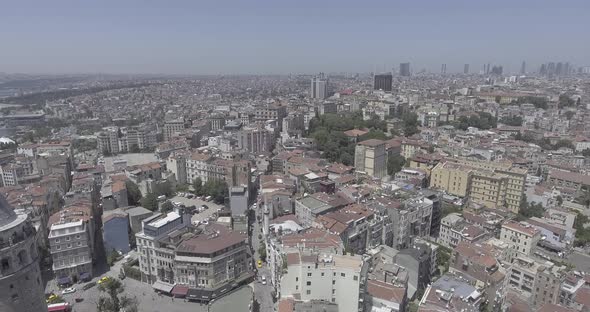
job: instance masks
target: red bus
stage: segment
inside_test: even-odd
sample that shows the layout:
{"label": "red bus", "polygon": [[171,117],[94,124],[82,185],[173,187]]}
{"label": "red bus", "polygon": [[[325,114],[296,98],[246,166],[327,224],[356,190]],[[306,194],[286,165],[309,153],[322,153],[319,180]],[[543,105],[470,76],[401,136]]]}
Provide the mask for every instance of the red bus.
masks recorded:
{"label": "red bus", "polygon": [[48,312],[71,312],[71,307],[69,303],[65,302],[66,303],[61,303],[51,304],[47,306],[48,308]]}

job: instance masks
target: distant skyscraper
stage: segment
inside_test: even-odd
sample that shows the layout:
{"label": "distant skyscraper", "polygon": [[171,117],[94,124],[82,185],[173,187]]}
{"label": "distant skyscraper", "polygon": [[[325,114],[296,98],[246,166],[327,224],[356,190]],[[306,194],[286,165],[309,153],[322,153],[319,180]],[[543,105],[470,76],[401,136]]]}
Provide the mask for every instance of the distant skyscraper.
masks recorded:
{"label": "distant skyscraper", "polygon": [[464,74],[469,74],[469,64],[464,64]]}
{"label": "distant skyscraper", "polygon": [[328,80],[323,73],[320,73],[320,75],[312,78],[311,81],[311,98],[315,99],[319,99],[322,100],[327,98],[328,96]]}
{"label": "distant skyscraper", "polygon": [[526,63],[524,60],[521,65],[521,67],[520,74],[523,75],[526,73]]}
{"label": "distant skyscraper", "polygon": [[547,66],[546,64],[542,64],[539,71],[539,74],[543,76],[547,74]]}
{"label": "distant skyscraper", "polygon": [[549,62],[547,66],[547,75],[551,76],[555,74],[555,63],[553,62]]}
{"label": "distant skyscraper", "polygon": [[564,66],[563,74],[565,75],[569,75],[570,73],[570,66],[569,62],[566,62]]}
{"label": "distant skyscraper", "polygon": [[400,63],[400,76],[407,77],[411,76],[410,75],[410,63]]}
{"label": "distant skyscraper", "polygon": [[392,74],[387,73],[389,74],[376,74],[374,77],[374,90],[392,91]]}
{"label": "distant skyscraper", "polygon": [[442,64],[441,67],[441,73],[442,75],[446,74],[446,68],[447,70],[446,65],[447,64]]}
{"label": "distant skyscraper", "polygon": [[486,69],[484,71],[486,75],[490,73],[490,65],[488,62]]}
{"label": "distant skyscraper", "polygon": [[559,76],[563,75],[563,64],[562,62],[558,62],[555,69],[555,73],[558,77]]}
{"label": "distant skyscraper", "polygon": [[501,66],[493,66],[491,72],[491,74],[495,75],[499,75],[499,76],[503,74],[503,67]]}

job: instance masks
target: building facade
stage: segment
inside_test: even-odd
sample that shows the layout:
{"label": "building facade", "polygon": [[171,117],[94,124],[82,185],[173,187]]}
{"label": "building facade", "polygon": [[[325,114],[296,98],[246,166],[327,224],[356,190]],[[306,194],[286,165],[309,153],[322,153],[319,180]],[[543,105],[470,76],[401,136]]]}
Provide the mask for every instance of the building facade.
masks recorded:
{"label": "building facade", "polygon": [[8,312],[38,312],[47,311],[47,305],[44,299],[44,290],[42,286],[36,231],[26,214],[16,214],[4,197],[0,195],[0,310]]}
{"label": "building facade", "polygon": [[387,173],[387,155],[384,141],[375,139],[363,141],[358,143],[355,148],[355,168],[357,172],[363,172],[370,176],[377,178],[383,178]]}

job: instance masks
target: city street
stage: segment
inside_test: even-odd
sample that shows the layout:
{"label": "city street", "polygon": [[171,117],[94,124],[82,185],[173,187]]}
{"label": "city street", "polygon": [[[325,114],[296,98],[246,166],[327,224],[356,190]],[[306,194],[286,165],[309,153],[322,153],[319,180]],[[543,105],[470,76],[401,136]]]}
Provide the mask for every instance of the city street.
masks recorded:
{"label": "city street", "polygon": [[[274,311],[274,304],[272,294],[273,287],[270,283],[270,272],[266,263],[263,263],[262,269],[257,267],[258,273],[255,281],[253,284],[255,298],[260,306],[260,311]],[[252,224],[252,230],[251,239],[253,251],[253,257],[256,263],[260,258],[258,251],[260,244],[259,234],[263,235],[262,232],[262,224],[257,221],[258,216],[262,217],[262,211],[261,204],[257,203],[257,208],[251,207],[255,212],[254,222]],[[267,285],[262,285],[261,280],[264,275],[267,280]]]}

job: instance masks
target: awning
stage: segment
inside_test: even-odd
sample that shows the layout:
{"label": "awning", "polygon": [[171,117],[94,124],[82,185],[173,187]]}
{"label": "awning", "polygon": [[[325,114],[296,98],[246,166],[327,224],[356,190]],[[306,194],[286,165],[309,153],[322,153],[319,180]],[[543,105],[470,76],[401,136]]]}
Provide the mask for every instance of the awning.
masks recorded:
{"label": "awning", "polygon": [[71,278],[67,276],[66,277],[62,277],[58,278],[57,282],[59,286],[60,285],[65,285],[73,283],[71,282]]}
{"label": "awning", "polygon": [[182,298],[186,296],[188,292],[189,289],[188,286],[184,285],[177,285],[172,289],[171,293],[173,296]]}
{"label": "awning", "polygon": [[190,288],[189,290],[188,288],[187,297],[188,299],[197,300],[208,300],[210,299],[208,295],[210,293],[209,292],[202,289],[198,289]]}
{"label": "awning", "polygon": [[174,286],[175,285],[171,284],[161,281],[156,281],[152,286],[154,289],[165,293],[170,293],[172,290]]}

